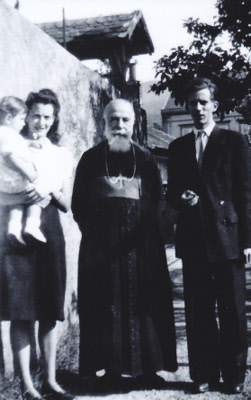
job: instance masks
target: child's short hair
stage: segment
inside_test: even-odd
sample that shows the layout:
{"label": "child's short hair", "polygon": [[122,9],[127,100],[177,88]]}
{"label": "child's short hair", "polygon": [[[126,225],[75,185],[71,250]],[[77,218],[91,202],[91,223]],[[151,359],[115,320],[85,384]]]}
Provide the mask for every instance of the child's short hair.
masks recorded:
{"label": "child's short hair", "polygon": [[2,123],[7,115],[10,114],[14,117],[18,114],[21,113],[26,114],[28,109],[24,101],[19,98],[12,96],[4,96],[0,101],[0,123]]}

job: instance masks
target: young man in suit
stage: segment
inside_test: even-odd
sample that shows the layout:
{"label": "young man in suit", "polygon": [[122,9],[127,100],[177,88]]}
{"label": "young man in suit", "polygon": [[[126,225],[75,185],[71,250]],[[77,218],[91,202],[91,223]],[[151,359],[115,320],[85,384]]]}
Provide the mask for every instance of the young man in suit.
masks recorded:
{"label": "young man in suit", "polygon": [[[187,86],[186,103],[194,122],[194,128],[192,132],[173,141],[169,148],[167,201],[175,208],[179,210],[176,233],[176,255],[182,259],[183,265],[184,291],[188,348],[190,375],[199,393],[217,389],[221,374],[228,393],[238,393],[242,391],[245,377],[247,350],[247,329],[245,309],[245,271],[244,264],[251,261],[251,154],[246,137],[240,133],[219,128],[214,121],[213,116],[218,107],[217,97],[217,88],[210,80],[203,78],[196,78]],[[219,320],[219,327],[216,318],[216,303]]]}

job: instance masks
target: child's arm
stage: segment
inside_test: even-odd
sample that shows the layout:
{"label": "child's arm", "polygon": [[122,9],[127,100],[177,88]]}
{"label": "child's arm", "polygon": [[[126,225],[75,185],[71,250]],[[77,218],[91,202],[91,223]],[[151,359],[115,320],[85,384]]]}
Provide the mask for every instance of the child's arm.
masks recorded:
{"label": "child's arm", "polygon": [[30,160],[26,160],[18,155],[13,153],[11,154],[5,155],[5,158],[7,162],[9,161],[12,166],[26,178],[31,182],[35,181],[37,177],[37,173],[35,168],[33,164]]}
{"label": "child's arm", "polygon": [[36,170],[30,157],[29,156],[28,149],[25,142],[23,138],[21,138],[18,134],[13,137],[12,135],[2,135],[0,138],[0,153],[4,160],[6,164],[6,166],[15,170],[26,178],[31,182],[35,180],[37,176]]}

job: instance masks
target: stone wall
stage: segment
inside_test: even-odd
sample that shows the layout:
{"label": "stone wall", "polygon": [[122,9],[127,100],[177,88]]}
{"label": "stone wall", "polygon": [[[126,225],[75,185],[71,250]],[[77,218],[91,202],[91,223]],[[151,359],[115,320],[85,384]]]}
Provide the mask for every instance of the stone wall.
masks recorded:
{"label": "stone wall", "polygon": [[[101,139],[101,120],[103,107],[114,94],[114,89],[110,86],[109,82],[87,68],[78,60],[36,26],[26,19],[16,10],[8,6],[4,1],[0,0],[0,97],[7,95],[13,95],[25,99],[30,91],[37,91],[43,88],[50,88],[57,93],[61,104],[60,123],[60,131],[62,135],[62,143],[72,152],[76,165],[82,153]],[[80,233],[76,224],[73,220],[71,210],[66,214],[61,214],[62,221],[66,242],[67,266],[66,321],[60,325],[61,334],[68,329],[68,325],[77,321],[76,307],[77,269],[77,263],[80,237]],[[2,321],[2,335],[4,346],[4,360],[7,373],[13,370],[12,358],[9,344],[8,323]],[[1,350],[0,352],[0,365],[1,363]]]}

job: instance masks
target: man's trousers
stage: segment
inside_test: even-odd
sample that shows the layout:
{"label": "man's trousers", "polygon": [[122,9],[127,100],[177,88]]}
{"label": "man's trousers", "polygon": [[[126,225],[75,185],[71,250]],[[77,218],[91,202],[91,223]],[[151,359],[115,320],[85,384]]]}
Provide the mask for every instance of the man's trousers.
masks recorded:
{"label": "man's trousers", "polygon": [[237,260],[231,260],[221,263],[213,264],[204,260],[183,259],[184,293],[189,363],[191,379],[197,383],[207,382],[213,384],[218,382],[221,374],[225,383],[232,385],[244,382],[245,376],[247,352],[247,328],[245,306],[246,289],[245,284],[245,267]]}

